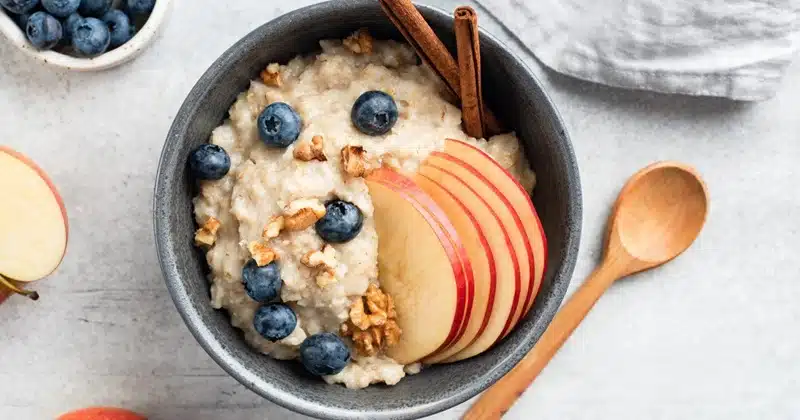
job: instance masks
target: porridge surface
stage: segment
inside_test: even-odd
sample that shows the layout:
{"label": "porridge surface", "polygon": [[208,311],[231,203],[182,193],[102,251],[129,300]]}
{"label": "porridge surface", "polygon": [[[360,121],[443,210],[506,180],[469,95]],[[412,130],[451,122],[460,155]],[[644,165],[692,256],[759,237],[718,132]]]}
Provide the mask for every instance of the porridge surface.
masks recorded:
{"label": "porridge surface", "polygon": [[[322,52],[313,56],[301,56],[280,67],[281,87],[267,86],[259,80],[252,81],[249,90],[241,94],[229,110],[229,118],[213,131],[210,142],[224,148],[231,158],[231,171],[220,181],[202,181],[200,193],[194,200],[196,221],[200,226],[211,216],[221,221],[215,243],[207,252],[211,283],[211,305],[228,310],[233,325],[242,330],[248,343],[261,352],[278,359],[295,359],[300,345],[307,336],[324,331],[337,333],[341,324],[347,320],[351,301],[363,295],[370,283],[380,284],[377,266],[377,237],[374,224],[372,203],[364,179],[348,177],[342,170],[339,157],[342,147],[358,144],[374,155],[384,157],[384,162],[405,171],[414,171],[430,152],[443,149],[445,138],[462,139],[485,150],[510,171],[530,190],[534,183],[534,175],[525,161],[516,137],[512,134],[496,135],[488,141],[469,138],[461,129],[461,111],[442,96],[442,86],[436,75],[418,61],[413,51],[406,45],[391,41],[374,41],[372,54],[354,54],[339,41],[321,41]],[[266,224],[293,200],[315,198],[323,202],[336,197],[356,204],[365,215],[362,231],[350,242],[332,245],[336,251],[336,283],[320,288],[314,280],[315,272],[301,263],[301,257],[308,252],[321,249],[324,243],[312,227],[301,231],[285,232],[269,242],[277,254],[283,285],[280,298],[295,310],[299,323],[291,335],[275,343],[261,337],[253,327],[253,317],[260,304],[249,298],[242,285],[242,267],[251,257],[246,244],[259,240]],[[342,372],[324,378],[330,383],[342,383],[351,388],[362,388],[374,383],[394,384],[407,374],[419,372],[419,364],[403,366],[382,355],[363,357],[353,352],[353,359]],[[388,134],[376,137],[363,134],[352,125],[349,112],[358,96],[369,90],[382,90],[394,96],[401,116]],[[302,130],[297,142],[285,149],[269,149],[260,140],[256,124],[257,117],[267,105],[277,101],[287,102],[302,117]],[[300,161],[293,156],[294,147],[315,137],[322,136],[326,161]]]}

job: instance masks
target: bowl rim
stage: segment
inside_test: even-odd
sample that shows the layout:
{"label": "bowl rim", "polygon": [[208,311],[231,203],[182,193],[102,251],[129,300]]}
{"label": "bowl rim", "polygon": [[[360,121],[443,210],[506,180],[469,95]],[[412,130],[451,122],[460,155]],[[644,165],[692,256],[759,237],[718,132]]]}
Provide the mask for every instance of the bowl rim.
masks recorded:
{"label": "bowl rim", "polygon": [[39,50],[30,45],[24,33],[14,21],[7,10],[0,8],[0,32],[16,47],[28,56],[46,64],[59,68],[75,71],[85,72],[106,70],[126,63],[137,57],[148,47],[153,43],[171,12],[173,0],[157,0],[154,8],[145,24],[130,41],[117,48],[92,58],[83,58],[75,57],[49,50]]}
{"label": "bowl rim", "polygon": [[[482,39],[494,44],[508,54],[509,59],[525,71],[538,87],[545,102],[548,115],[562,139],[559,143],[572,182],[567,189],[567,234],[562,247],[565,257],[560,266],[555,267],[553,292],[542,308],[541,314],[518,346],[493,363],[493,368],[448,396],[431,403],[384,410],[358,411],[332,407],[302,398],[263,380],[233,356],[227,347],[217,338],[203,321],[199,311],[192,305],[186,289],[181,283],[175,255],[170,246],[171,239],[168,228],[169,209],[163,208],[158,200],[169,188],[171,176],[166,173],[165,163],[174,155],[170,140],[178,136],[188,122],[184,116],[191,114],[198,106],[199,100],[217,79],[217,65],[234,59],[238,54],[238,47],[267,25],[300,19],[312,11],[344,5],[370,5],[374,0],[330,0],[291,11],[275,18],[256,28],[236,42],[214,61],[195,84],[175,116],[160,157],[154,191],[153,211],[155,240],[159,262],[170,296],[189,330],[203,348],[219,366],[247,388],[271,402],[298,413],[318,418],[343,419],[363,418],[374,419],[414,419],[442,412],[466,401],[480,393],[513,368],[526,354],[551,322],[565,296],[576,264],[582,228],[582,197],[577,160],[563,120],[552,100],[535,74],[508,46],[482,28],[479,33]],[[439,7],[414,3],[421,11],[451,19],[450,15]]]}

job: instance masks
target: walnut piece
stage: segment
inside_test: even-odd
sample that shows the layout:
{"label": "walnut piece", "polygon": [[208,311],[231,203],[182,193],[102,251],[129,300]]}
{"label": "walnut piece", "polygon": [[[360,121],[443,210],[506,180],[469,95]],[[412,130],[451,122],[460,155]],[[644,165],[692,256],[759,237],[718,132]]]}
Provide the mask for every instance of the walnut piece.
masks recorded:
{"label": "walnut piece", "polygon": [[281,87],[283,83],[281,78],[280,71],[280,67],[278,63],[271,63],[261,72],[260,76],[264,84],[275,87]]}
{"label": "walnut piece", "polygon": [[341,149],[341,164],[345,173],[352,177],[360,177],[367,176],[379,166],[379,162],[370,156],[362,146],[358,146],[348,145]]}
{"label": "walnut piece", "polygon": [[285,224],[284,216],[273,216],[262,231],[262,238],[265,240],[269,240],[274,238],[278,236],[283,229]]}
{"label": "walnut piece", "polygon": [[316,135],[312,137],[310,142],[305,141],[298,143],[294,150],[293,154],[296,159],[307,162],[312,160],[327,161],[327,158],[324,153],[323,148],[323,136]]}
{"label": "walnut piece", "polygon": [[253,241],[248,244],[248,250],[258,266],[264,266],[269,264],[277,259],[277,255],[274,250],[270,247],[263,241]]}
{"label": "walnut piece", "polygon": [[315,278],[317,284],[321,289],[337,282],[335,275],[335,271],[338,264],[336,260],[336,251],[331,245],[327,244],[320,250],[307,252],[301,259],[301,262],[308,267],[320,269]]}
{"label": "walnut piece", "polygon": [[335,269],[337,265],[335,249],[330,244],[326,244],[321,250],[314,251],[310,251],[301,258],[301,262],[305,265],[311,268],[316,268],[320,267],[326,269]]}
{"label": "walnut piece", "polygon": [[323,270],[315,276],[315,281],[318,287],[323,289],[330,285],[338,282],[335,276],[335,272],[332,270]]}
{"label": "walnut piece", "polygon": [[215,243],[216,237],[217,232],[221,224],[220,221],[212,216],[209,216],[206,220],[204,224],[196,231],[195,238],[195,244],[198,246],[211,246]]}
{"label": "walnut piece", "polygon": [[349,314],[350,319],[340,327],[340,335],[351,337],[358,353],[364,356],[373,356],[383,349],[396,345],[402,332],[396,321],[396,313],[392,298],[373,284],[370,284],[364,296],[352,303]]}
{"label": "walnut piece", "polygon": [[302,230],[308,228],[325,215],[326,211],[324,204],[317,199],[300,199],[292,202],[284,208],[284,227],[289,230],[293,231]]}
{"label": "walnut piece", "polygon": [[362,28],[357,31],[343,40],[344,46],[352,52],[356,54],[371,54],[373,50],[373,39],[366,28]]}

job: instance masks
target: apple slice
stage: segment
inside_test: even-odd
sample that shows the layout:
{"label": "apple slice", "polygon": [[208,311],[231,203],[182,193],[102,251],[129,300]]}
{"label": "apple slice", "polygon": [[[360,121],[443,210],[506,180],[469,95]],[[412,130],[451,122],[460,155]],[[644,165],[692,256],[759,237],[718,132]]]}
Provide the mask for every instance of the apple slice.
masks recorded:
{"label": "apple slice", "polygon": [[[430,163],[436,161],[429,158],[419,169],[420,174],[434,181],[450,192],[472,212],[486,236],[495,259],[496,279],[495,297],[489,321],[483,332],[471,340],[466,348],[443,359],[435,358],[441,362],[452,362],[476,355],[488,348],[501,338],[515,312],[520,299],[521,287],[523,281],[521,264],[510,233],[502,218],[510,218],[509,209],[501,207],[497,209],[490,202],[492,191],[489,187],[473,180],[466,180]],[[506,215],[501,217],[500,213],[505,211]]]}
{"label": "apple slice", "polygon": [[533,285],[529,290],[523,316],[530,310],[541,285],[547,265],[547,242],[543,227],[534,205],[531,200],[529,192],[503,167],[485,152],[460,140],[446,139],[445,152],[455,157],[477,169],[479,173],[497,187],[501,194],[506,197],[520,217],[526,234],[532,246],[535,265],[535,275]]}
{"label": "apple slice", "polygon": [[435,216],[429,209],[436,208],[439,215],[444,216],[444,212],[431,200],[424,206],[416,200],[427,196],[408,179],[389,169],[383,168],[373,172],[366,180],[374,206],[374,219],[379,240],[378,262],[381,287],[394,298],[399,325],[403,332],[398,343],[387,350],[387,355],[399,363],[405,364],[418,361],[453,342],[462,331],[468,306],[471,272],[466,252],[456,237],[451,237],[441,226],[450,222],[445,218]]}
{"label": "apple slice", "polygon": [[441,207],[456,230],[466,249],[474,275],[475,290],[472,307],[467,316],[467,322],[464,333],[457,341],[447,348],[435,353],[424,360],[425,363],[436,363],[464,349],[485,329],[489,321],[493,305],[496,285],[495,257],[481,226],[469,208],[438,183],[420,174],[416,174],[412,180]]}
{"label": "apple slice", "polygon": [[466,281],[466,303],[462,312],[458,314],[459,324],[453,326],[455,332],[434,353],[441,352],[449,348],[464,335],[466,329],[469,316],[472,310],[474,299],[474,275],[471,262],[458,233],[440,206],[415,183],[412,179],[389,168],[382,168],[371,176],[370,180],[375,180],[409,197],[415,204],[425,210],[423,214],[430,217],[444,233],[448,241],[458,252],[456,254]]}
{"label": "apple slice", "polygon": [[22,292],[16,284],[38,280],[52,273],[60,264],[65,254],[68,235],[68,221],[64,204],[55,187],[44,172],[27,157],[6,147],[0,146],[0,194],[3,198],[0,209],[0,283],[10,290],[36,298],[35,292]]}
{"label": "apple slice", "polygon": [[519,261],[521,279],[519,301],[515,302],[513,315],[506,324],[500,338],[504,337],[511,331],[523,314],[527,297],[535,279],[534,260],[531,244],[524,232],[522,221],[507,198],[498,190],[494,184],[487,179],[475,168],[448,154],[439,152],[433,152],[426,162],[447,171],[464,180],[470,185],[475,187],[480,195],[485,198],[500,217],[510,236]]}

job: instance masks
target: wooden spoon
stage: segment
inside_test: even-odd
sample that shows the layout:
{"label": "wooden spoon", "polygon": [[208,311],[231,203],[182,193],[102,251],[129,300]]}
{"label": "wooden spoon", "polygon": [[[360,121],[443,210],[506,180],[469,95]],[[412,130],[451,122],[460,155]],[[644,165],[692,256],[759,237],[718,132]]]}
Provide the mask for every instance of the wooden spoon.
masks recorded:
{"label": "wooden spoon", "polygon": [[486,391],[463,417],[468,420],[499,419],[523,393],[580,323],[608,287],[617,279],[661,265],[675,258],[689,247],[701,231],[706,219],[709,201],[706,186],[694,169],[677,162],[658,162],[639,171],[628,181],[620,193],[609,220],[604,255],[602,262],[557,314],[535,346],[515,368]]}

